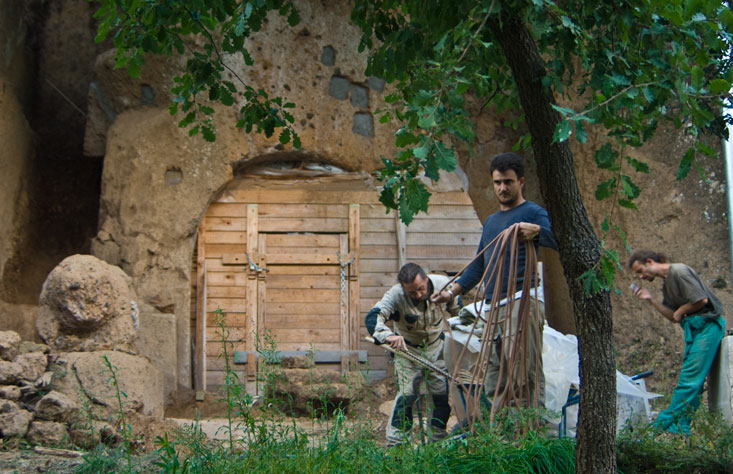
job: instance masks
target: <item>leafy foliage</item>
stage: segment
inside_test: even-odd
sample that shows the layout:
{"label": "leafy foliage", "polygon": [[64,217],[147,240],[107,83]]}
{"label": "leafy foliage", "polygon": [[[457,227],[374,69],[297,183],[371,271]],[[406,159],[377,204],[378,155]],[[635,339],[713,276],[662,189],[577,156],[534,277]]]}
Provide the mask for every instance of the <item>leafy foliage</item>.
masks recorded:
{"label": "leafy foliage", "polygon": [[[649,173],[649,166],[627,151],[640,146],[652,138],[662,124],[678,128],[694,142],[680,159],[676,179],[685,178],[699,153],[715,157],[715,152],[701,140],[706,133],[725,137],[730,116],[722,113],[733,79],[729,54],[733,24],[733,13],[727,3],[648,0],[633,2],[593,2],[544,0],[440,1],[357,0],[351,18],[363,31],[361,46],[371,48],[368,72],[395,83],[397,91],[390,99],[390,114],[404,123],[396,135],[396,146],[403,147],[421,143],[425,140],[440,141],[448,150],[460,140],[470,147],[475,137],[472,119],[489,104],[498,112],[521,109],[517,86],[496,39],[487,24],[492,20],[501,22],[504,14],[518,16],[529,26],[542,57],[547,58],[542,83],[561,101],[581,107],[553,105],[561,118],[554,130],[553,142],[563,142],[574,136],[581,145],[587,142],[587,126],[604,127],[608,138],[595,152],[597,167],[614,175],[602,178],[594,196],[600,200],[614,198],[610,216],[616,206],[633,209],[642,189],[634,182],[633,172]],[[408,193],[409,183],[424,175],[436,180],[435,170],[425,165],[423,149],[420,153],[401,151],[394,160],[384,160],[382,202],[389,207],[399,208],[401,217],[409,222],[409,214],[425,209],[426,193]],[[601,259],[581,277],[588,291],[611,289],[620,255],[612,249],[604,249]],[[478,98],[482,105],[478,111],[466,106],[468,96]],[[528,146],[527,136],[517,146]],[[437,110],[449,114],[439,117]]]}
{"label": "leafy foliage", "polygon": [[[174,78],[174,99],[169,108],[171,115],[184,114],[177,125],[188,128],[191,136],[201,133],[206,141],[215,141],[216,131],[213,121],[214,103],[239,107],[237,127],[271,136],[280,128],[279,141],[284,144],[292,142],[297,149],[301,141],[292,126],[294,118],[288,110],[294,107],[293,103],[285,103],[281,97],[272,97],[262,88],[256,89],[244,82],[237,69],[242,65],[251,66],[255,62],[245,46],[246,39],[261,29],[268,13],[274,10],[286,18],[291,27],[300,21],[292,0],[256,0],[245,2],[232,0],[102,0],[94,17],[100,20],[96,41],[101,42],[111,35],[116,51],[116,68],[126,67],[131,77],[137,77],[145,61],[145,54],[184,55],[187,59],[185,71]],[[203,39],[202,45],[195,41],[197,37]]]}

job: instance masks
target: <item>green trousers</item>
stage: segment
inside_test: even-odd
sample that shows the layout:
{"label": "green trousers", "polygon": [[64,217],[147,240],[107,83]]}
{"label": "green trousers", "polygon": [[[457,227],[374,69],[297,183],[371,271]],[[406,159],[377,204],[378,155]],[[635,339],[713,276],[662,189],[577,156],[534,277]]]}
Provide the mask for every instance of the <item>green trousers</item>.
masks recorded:
{"label": "green trousers", "polygon": [[685,347],[682,367],[677,385],[673,392],[672,400],[668,408],[659,413],[653,425],[673,433],[681,433],[688,434],[690,430],[690,422],[694,413],[700,404],[700,396],[703,390],[705,379],[710,369],[724,335],[725,321],[721,316],[715,319],[711,319],[700,316],[688,316],[680,322],[684,332]]}

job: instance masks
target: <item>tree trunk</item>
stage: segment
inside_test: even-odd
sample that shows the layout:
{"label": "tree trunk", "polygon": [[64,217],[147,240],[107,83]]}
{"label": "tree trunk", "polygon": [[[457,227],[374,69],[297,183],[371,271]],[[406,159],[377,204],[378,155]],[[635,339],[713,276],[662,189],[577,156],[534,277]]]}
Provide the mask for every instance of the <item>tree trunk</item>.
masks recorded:
{"label": "tree trunk", "polygon": [[551,106],[555,102],[552,92],[541,84],[541,80],[545,73],[544,63],[535,42],[523,21],[505,12],[500,21],[494,20],[489,26],[502,48],[515,80],[532,141],[541,192],[546,203],[558,244],[559,253],[573,302],[574,316],[578,335],[580,362],[580,409],[576,453],[576,473],[615,473],[616,381],[612,334],[610,292],[587,294],[578,278],[598,261],[601,254],[601,247],[587,216],[577,184],[572,153],[567,142],[552,144],[553,132],[561,117]]}

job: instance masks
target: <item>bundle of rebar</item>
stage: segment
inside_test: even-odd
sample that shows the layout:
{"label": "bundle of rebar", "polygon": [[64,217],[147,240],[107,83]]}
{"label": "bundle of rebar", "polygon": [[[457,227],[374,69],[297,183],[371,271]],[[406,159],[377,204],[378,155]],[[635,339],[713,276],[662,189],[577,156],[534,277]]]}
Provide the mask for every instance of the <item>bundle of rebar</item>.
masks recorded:
{"label": "bundle of rebar", "polygon": [[[480,318],[485,324],[479,351],[471,371],[460,370],[462,360],[467,354],[467,346],[463,346],[453,367],[448,367],[453,379],[462,381],[458,385],[462,399],[453,403],[463,403],[467,417],[465,421],[473,433],[476,422],[493,424],[498,411],[509,406],[537,408],[539,402],[541,362],[542,327],[530,332],[530,324],[541,325],[541,318],[536,304],[532,315],[530,311],[532,286],[536,296],[538,279],[537,270],[537,256],[533,240],[522,240],[518,223],[506,229],[475,256],[474,261],[492,249],[489,259],[478,285],[478,290],[473,304],[478,317],[472,327],[469,338],[473,336]],[[496,353],[499,360],[498,381],[492,393],[485,393],[485,382],[491,363],[491,356]],[[515,299],[520,245],[525,245],[525,263],[521,296]],[[485,420],[481,409],[483,400],[488,398],[490,402],[489,419]],[[471,265],[473,259],[444,286],[443,290],[456,280]],[[535,360],[530,361],[530,343],[537,349],[534,355]],[[536,371],[530,381],[529,367],[532,361]],[[516,323],[510,316],[518,304]],[[501,306],[502,294],[506,295],[506,303]],[[536,390],[529,394],[531,382]],[[493,288],[493,294],[488,295],[488,288]],[[533,341],[528,340],[531,333],[535,336]],[[507,351],[505,344],[511,345]]]}

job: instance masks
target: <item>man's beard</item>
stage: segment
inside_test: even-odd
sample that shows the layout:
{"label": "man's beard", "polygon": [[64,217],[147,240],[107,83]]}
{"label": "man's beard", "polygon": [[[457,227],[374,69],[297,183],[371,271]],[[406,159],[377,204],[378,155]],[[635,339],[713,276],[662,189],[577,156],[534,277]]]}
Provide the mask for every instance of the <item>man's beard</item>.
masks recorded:
{"label": "man's beard", "polygon": [[510,206],[517,202],[517,196],[512,196],[508,194],[503,197],[501,195],[498,197],[500,204],[507,206]]}

